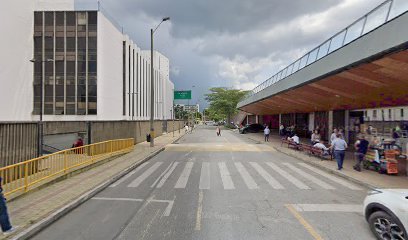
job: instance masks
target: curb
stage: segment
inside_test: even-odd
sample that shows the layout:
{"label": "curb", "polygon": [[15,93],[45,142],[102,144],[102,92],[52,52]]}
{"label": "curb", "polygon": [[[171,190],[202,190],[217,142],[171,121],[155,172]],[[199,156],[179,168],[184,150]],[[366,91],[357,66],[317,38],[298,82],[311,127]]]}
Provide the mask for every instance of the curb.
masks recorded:
{"label": "curb", "polygon": [[[273,148],[277,151],[288,156],[293,157],[303,162],[318,168],[325,171],[329,173],[337,176],[350,181],[354,183],[370,189],[374,189],[379,188],[372,185],[357,179],[344,174],[344,173],[339,172],[321,165],[317,163],[311,161],[305,160],[300,157],[290,153],[283,151],[278,148],[274,146],[270,146]],[[248,136],[247,137],[247,138],[252,140],[260,142],[259,141]]]}
{"label": "curb", "polygon": [[[13,240],[23,240],[31,238],[44,229],[82,204],[97,194],[105,189],[110,185],[129,173],[142,164],[147,161],[151,159],[157,155],[161,152],[165,150],[165,146],[163,146],[146,157],[129,167],[116,174],[115,176],[92,189],[82,195],[67,205],[59,209],[52,213],[48,216],[16,235],[11,238]],[[171,142],[170,144],[176,142],[181,139],[185,135],[183,134]]]}

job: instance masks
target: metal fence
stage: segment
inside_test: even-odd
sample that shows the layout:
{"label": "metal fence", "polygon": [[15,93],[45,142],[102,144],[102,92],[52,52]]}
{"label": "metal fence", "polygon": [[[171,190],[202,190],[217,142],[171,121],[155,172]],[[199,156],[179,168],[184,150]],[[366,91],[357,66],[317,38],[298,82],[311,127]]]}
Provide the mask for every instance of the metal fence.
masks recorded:
{"label": "metal fence", "polygon": [[134,144],[134,138],[129,139],[121,139],[113,140],[87,145],[81,147],[73,148],[61,151],[48,155],[36,158],[8,166],[0,168],[0,175],[3,180],[3,188],[5,195],[27,192],[30,189],[35,188],[45,183],[94,163],[112,156],[132,151]]}
{"label": "metal fence", "polygon": [[246,97],[247,98],[282,80],[291,75],[342,47],[357,39],[384,24],[404,13],[408,10],[408,1],[404,0],[387,0],[362,17],[357,20],[306,54],[259,85],[252,90]]}

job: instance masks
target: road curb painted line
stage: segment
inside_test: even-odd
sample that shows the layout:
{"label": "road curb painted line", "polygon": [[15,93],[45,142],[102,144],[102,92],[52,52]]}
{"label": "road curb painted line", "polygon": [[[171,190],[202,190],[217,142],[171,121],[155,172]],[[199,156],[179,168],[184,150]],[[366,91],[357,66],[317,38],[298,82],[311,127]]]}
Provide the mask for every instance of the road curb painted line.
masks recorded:
{"label": "road curb painted line", "polygon": [[[32,237],[39,232],[47,227],[79,206],[83,203],[90,199],[100,192],[107,188],[116,181],[138,167],[145,162],[151,159],[157,155],[165,149],[165,146],[163,146],[146,157],[129,167],[116,174],[114,177],[102,183],[96,187],[90,190],[73,201],[67,205],[59,209],[52,213],[48,216],[16,235],[11,238],[13,240],[23,240],[28,239]],[[178,141],[185,135],[183,134],[171,142],[170,144]]]}
{"label": "road curb painted line", "polygon": [[299,222],[309,233],[315,240],[323,240],[323,239],[317,231],[310,225],[294,207],[290,204],[285,204],[285,206]]}
{"label": "road curb painted line", "polygon": [[[311,161],[305,160],[294,154],[289,153],[285,151],[283,151],[278,148],[274,146],[269,146],[275,149],[277,151],[281,153],[295,158],[310,165],[314,166],[320,169],[332,174],[340,177],[344,179],[348,180],[352,182],[368,188],[370,189],[374,189],[379,188],[370,184],[357,179],[346,175],[338,171],[328,168],[317,163],[315,163]],[[257,140],[252,138],[249,136],[246,137],[254,141],[258,141]]]}

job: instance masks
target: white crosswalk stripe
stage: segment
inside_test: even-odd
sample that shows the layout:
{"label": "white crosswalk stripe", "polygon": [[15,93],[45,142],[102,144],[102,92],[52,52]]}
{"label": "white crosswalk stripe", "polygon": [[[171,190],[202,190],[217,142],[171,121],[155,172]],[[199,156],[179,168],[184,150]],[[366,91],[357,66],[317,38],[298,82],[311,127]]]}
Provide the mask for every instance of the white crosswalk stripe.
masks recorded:
{"label": "white crosswalk stripe", "polygon": [[252,177],[250,175],[243,165],[243,164],[239,162],[235,162],[234,164],[236,167],[238,171],[242,177],[245,183],[249,189],[259,189],[259,187]]}
{"label": "white crosswalk stripe", "polygon": [[228,169],[225,162],[219,162],[218,164],[222,181],[223,183],[224,189],[235,189],[235,187]]}
{"label": "white crosswalk stripe", "polygon": [[186,186],[194,163],[192,162],[187,162],[183,171],[176,184],[174,188],[185,188]]}
{"label": "white crosswalk stripe", "polygon": [[117,181],[110,185],[109,187],[115,187],[117,186],[126,180],[134,174],[141,170],[142,168],[148,164],[147,160],[146,162],[145,162],[139,166],[134,170],[129,173],[125,176],[121,178]]}
{"label": "white crosswalk stripe", "polygon": [[297,163],[300,165],[326,178],[330,179],[330,180],[346,187],[353,190],[361,190],[363,189],[349,182],[342,179],[336,177],[321,170],[315,168],[305,163]]}
{"label": "white crosswalk stripe", "polygon": [[210,189],[210,164],[207,162],[203,162],[205,163],[202,163],[201,173],[200,178],[199,189]]}
{"label": "white crosswalk stripe", "polygon": [[159,168],[162,163],[163,162],[156,162],[155,164],[148,169],[141,175],[129,184],[128,187],[137,187],[147,178],[156,170]]}
{"label": "white crosswalk stripe", "polygon": [[325,189],[329,189],[332,190],[336,188],[332,186],[313,176],[294,166],[290,163],[282,163],[285,165],[289,168],[294,171],[298,174],[309,180]]}
{"label": "white crosswalk stripe", "polygon": [[300,189],[309,189],[311,188],[299,180],[294,177],[290,174],[279,167],[275,164],[271,162],[267,162],[266,164],[283,177],[285,178],[293,184]]}
{"label": "white crosswalk stripe", "polygon": [[275,189],[284,189],[284,187],[264,169],[257,163],[255,162],[250,162],[250,163],[255,170]]}
{"label": "white crosswalk stripe", "polygon": [[174,163],[170,165],[171,167],[169,170],[164,172],[165,173],[158,184],[157,184],[156,188],[161,188],[170,176],[177,166],[178,164],[178,162],[174,162]]}

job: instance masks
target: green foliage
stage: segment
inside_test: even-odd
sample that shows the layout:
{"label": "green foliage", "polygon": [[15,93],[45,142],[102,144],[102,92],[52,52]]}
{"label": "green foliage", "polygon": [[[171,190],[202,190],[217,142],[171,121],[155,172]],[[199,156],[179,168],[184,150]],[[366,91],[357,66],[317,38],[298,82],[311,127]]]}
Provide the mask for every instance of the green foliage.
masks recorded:
{"label": "green foliage", "polygon": [[188,112],[183,110],[183,106],[177,105],[175,105],[174,108],[175,113],[175,117],[176,119],[187,120],[188,118]]}
{"label": "green foliage", "polygon": [[242,100],[247,93],[247,91],[238,90],[234,89],[229,89],[217,87],[218,88],[210,88],[211,93],[206,94],[206,100],[211,104],[208,110],[210,114],[209,115],[213,120],[218,121],[227,118],[228,122],[230,122],[230,119],[233,114],[237,113],[237,106],[238,102]]}

